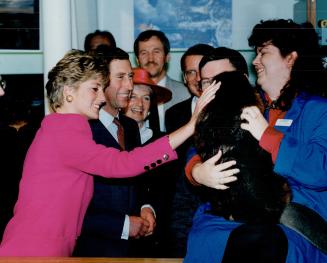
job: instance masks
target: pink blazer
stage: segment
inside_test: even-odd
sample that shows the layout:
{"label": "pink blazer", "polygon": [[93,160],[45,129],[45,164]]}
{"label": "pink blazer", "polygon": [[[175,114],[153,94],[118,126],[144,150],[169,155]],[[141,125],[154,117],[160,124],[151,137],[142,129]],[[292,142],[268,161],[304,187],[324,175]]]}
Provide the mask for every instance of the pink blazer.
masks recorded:
{"label": "pink blazer", "polygon": [[15,206],[14,215],[6,227],[0,248],[0,256],[71,256],[76,240],[80,233],[84,216],[93,193],[93,177],[89,174],[95,174],[105,177],[122,178],[135,176],[166,162],[177,158],[176,152],[172,150],[168,141],[168,137],[164,137],[151,144],[141,148],[137,148],[130,152],[121,152],[113,148],[107,148],[102,145],[97,145],[92,139],[92,134],[87,120],[82,115],[53,113],[45,117],[28,152],[25,160],[23,174],[20,184],[18,201]]}

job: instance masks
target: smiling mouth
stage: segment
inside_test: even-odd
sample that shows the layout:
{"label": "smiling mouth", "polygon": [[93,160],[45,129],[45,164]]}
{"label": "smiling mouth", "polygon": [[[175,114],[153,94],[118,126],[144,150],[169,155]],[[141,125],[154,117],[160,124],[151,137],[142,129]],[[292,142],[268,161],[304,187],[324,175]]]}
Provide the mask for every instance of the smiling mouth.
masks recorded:
{"label": "smiling mouth", "polygon": [[94,104],[94,109],[95,107],[98,111],[99,110],[107,103],[104,102],[99,104]]}
{"label": "smiling mouth", "polygon": [[143,113],[143,109],[138,109],[133,108],[130,110],[134,113],[141,114]]}
{"label": "smiling mouth", "polygon": [[129,99],[130,97],[130,93],[120,93],[116,95],[119,96],[119,97]]}
{"label": "smiling mouth", "polygon": [[257,74],[259,74],[263,72],[265,70],[261,68],[260,69],[256,69]]}

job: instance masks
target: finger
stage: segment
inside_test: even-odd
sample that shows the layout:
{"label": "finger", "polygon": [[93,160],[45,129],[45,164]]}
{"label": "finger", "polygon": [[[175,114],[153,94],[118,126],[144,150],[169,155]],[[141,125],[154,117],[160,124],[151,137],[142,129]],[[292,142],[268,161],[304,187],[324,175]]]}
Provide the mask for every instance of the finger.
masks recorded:
{"label": "finger", "polygon": [[260,112],[258,108],[255,106],[249,106],[251,107],[246,107],[243,112],[246,114],[247,114],[252,118],[256,118]]}
{"label": "finger", "polygon": [[144,236],[147,232],[148,234],[148,230],[146,229],[141,228],[138,233],[140,236]]}
{"label": "finger", "polygon": [[149,232],[149,227],[144,225],[140,228],[140,233],[142,233],[142,235],[143,235],[148,232]]}
{"label": "finger", "polygon": [[241,129],[245,130],[250,131],[250,125],[247,123],[243,123],[240,125]]}
{"label": "finger", "polygon": [[240,116],[240,117],[242,120],[246,120],[249,121],[250,115],[246,112],[243,111]]}
{"label": "finger", "polygon": [[222,178],[226,178],[234,175],[239,173],[241,171],[237,168],[233,169],[231,169],[221,172],[220,171],[220,176],[218,177]]}
{"label": "finger", "polygon": [[147,232],[153,232],[154,228],[154,224],[152,223],[151,222],[148,228]]}
{"label": "finger", "polygon": [[153,232],[149,232],[145,234],[145,236],[149,236],[153,234]]}
{"label": "finger", "polygon": [[236,161],[234,160],[230,160],[232,161],[228,161],[217,165],[216,167],[218,171],[219,172],[223,171],[227,169],[236,164]]}
{"label": "finger", "polygon": [[150,225],[149,221],[145,220],[143,220],[143,226],[148,228]]}
{"label": "finger", "polygon": [[235,176],[228,176],[230,177],[222,178],[219,180],[219,184],[224,185],[226,184],[237,180],[237,177]]}
{"label": "finger", "polygon": [[227,184],[237,180],[237,177],[233,176],[230,177],[221,179],[220,180],[217,184],[215,184],[213,188],[220,190],[225,190],[229,188],[230,187],[225,184]]}
{"label": "finger", "polygon": [[217,154],[207,160],[206,162],[209,163],[215,164],[221,157],[222,156],[222,152],[220,149]]}
{"label": "finger", "polygon": [[221,86],[221,82],[215,83],[217,82],[215,82],[210,85],[212,86],[209,86],[209,88],[205,90],[204,94],[204,98],[209,97],[214,97],[217,91],[220,87]]}
{"label": "finger", "polygon": [[200,98],[200,99],[205,100],[206,100],[206,98],[214,96],[219,88],[220,88],[221,84],[221,82],[216,83],[215,80],[208,88],[204,90]]}

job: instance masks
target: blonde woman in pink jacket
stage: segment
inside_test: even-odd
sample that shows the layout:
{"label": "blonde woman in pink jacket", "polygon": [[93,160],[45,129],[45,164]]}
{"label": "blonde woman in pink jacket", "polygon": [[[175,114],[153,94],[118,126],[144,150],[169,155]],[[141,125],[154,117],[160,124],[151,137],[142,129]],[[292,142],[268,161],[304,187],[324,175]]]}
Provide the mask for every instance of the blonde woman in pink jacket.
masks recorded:
{"label": "blonde woman in pink jacket", "polygon": [[[211,90],[204,92],[197,106],[197,110],[187,125],[147,146],[128,152],[121,152],[115,149],[96,144],[92,139],[92,134],[87,120],[98,118],[99,109],[104,102],[103,88],[107,86],[108,67],[100,58],[88,55],[81,51],[71,51],[49,72],[46,87],[51,108],[54,112],[45,117],[26,156],[22,178],[20,184],[18,201],[15,206],[14,215],[6,227],[0,247],[0,256],[70,256],[75,245],[75,241],[79,235],[86,210],[93,193],[93,177],[89,174],[96,174],[104,177],[121,178],[130,177],[142,174],[145,170],[177,158],[175,150],[186,139],[193,133],[197,116],[200,111],[213,97],[219,85],[212,85]],[[220,172],[222,177],[233,173],[233,169]],[[129,76],[120,76],[124,78]]]}

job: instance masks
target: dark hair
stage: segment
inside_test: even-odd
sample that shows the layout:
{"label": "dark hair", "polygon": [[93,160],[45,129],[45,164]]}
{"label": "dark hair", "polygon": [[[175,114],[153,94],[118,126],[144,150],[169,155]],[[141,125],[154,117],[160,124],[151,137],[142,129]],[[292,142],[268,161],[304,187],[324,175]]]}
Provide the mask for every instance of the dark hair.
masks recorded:
{"label": "dark hair", "polygon": [[113,48],[106,45],[99,45],[94,52],[95,54],[100,56],[106,61],[109,66],[112,60],[114,60],[118,59],[119,60],[129,60],[129,54],[123,50],[117,47]]}
{"label": "dark hair", "polygon": [[134,52],[136,57],[138,57],[139,49],[139,42],[141,42],[149,40],[151,37],[156,36],[161,42],[164,48],[164,52],[166,56],[170,51],[170,44],[168,39],[164,33],[162,31],[154,30],[150,29],[152,30],[147,30],[140,33],[134,42]]}
{"label": "dark hair", "polygon": [[100,36],[104,37],[108,39],[110,43],[110,46],[114,48],[116,47],[116,42],[114,36],[108,31],[104,31],[96,30],[95,32],[91,33],[90,33],[85,37],[84,46],[84,50],[88,52],[89,51],[91,50],[91,45],[90,47],[91,41],[95,36]]}
{"label": "dark hair", "polygon": [[248,67],[245,59],[240,52],[236,51],[236,50],[224,47],[218,47],[213,50],[207,55],[202,58],[199,65],[199,69],[201,70],[208,62],[225,59],[228,59],[230,62],[235,68],[239,72],[248,76]]}
{"label": "dark hair", "polygon": [[241,222],[254,223],[278,223],[278,219],[284,206],[283,183],[282,179],[273,173],[273,168],[270,155],[260,147],[256,139],[247,131],[240,128],[241,122],[240,115],[243,108],[247,106],[257,105],[257,99],[254,89],[249,82],[245,75],[237,71],[221,73],[214,78],[217,81],[221,81],[221,85],[214,99],[208,104],[199,117],[196,127],[194,138],[195,138],[195,147],[203,160],[207,160],[221,150],[223,155],[220,162],[225,162],[231,160],[236,160],[240,172],[236,175],[238,180],[229,184],[230,188],[224,191],[208,188],[204,188],[204,195],[207,200],[211,202],[212,213],[228,219],[232,216],[234,220]]}
{"label": "dark hair", "polygon": [[305,91],[314,94],[325,96],[326,94],[326,72],[323,66],[322,54],[317,35],[313,27],[310,23],[298,24],[291,20],[277,19],[279,20],[270,20],[262,21],[253,28],[251,35],[248,40],[250,46],[256,49],[263,46],[269,42],[280,50],[280,54],[285,57],[293,51],[297,51],[297,59],[296,59],[291,72],[290,80],[281,91],[281,94],[275,103],[277,107],[283,110],[289,109],[294,98],[299,91]]}
{"label": "dark hair", "polygon": [[205,56],[210,54],[210,50],[211,51],[215,49],[211,46],[207,44],[205,44],[199,43],[201,44],[197,44],[189,48],[182,56],[180,61],[181,67],[181,69],[184,73],[185,69],[185,61],[187,56],[196,55],[200,55]]}

